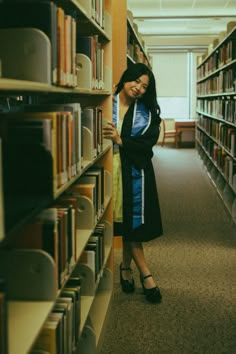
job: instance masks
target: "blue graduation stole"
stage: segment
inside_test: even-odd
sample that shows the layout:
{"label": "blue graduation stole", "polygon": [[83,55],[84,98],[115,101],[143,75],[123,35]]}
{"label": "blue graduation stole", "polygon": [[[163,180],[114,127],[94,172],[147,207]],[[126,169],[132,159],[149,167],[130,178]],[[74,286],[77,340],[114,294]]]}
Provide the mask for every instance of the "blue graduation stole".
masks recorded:
{"label": "blue graduation stole", "polygon": [[[132,173],[132,179],[133,211],[133,216],[132,223],[133,229],[137,228],[144,223],[144,202],[145,198],[144,191],[144,178],[145,178],[143,169],[138,169],[131,165]],[[134,106],[132,126],[131,132],[131,136],[139,136],[144,134],[150,125],[151,121],[151,116],[150,112],[141,101],[136,100]],[[113,123],[117,126],[119,118],[119,99],[118,95],[114,95],[113,110]],[[118,147],[114,146],[115,151]]]}

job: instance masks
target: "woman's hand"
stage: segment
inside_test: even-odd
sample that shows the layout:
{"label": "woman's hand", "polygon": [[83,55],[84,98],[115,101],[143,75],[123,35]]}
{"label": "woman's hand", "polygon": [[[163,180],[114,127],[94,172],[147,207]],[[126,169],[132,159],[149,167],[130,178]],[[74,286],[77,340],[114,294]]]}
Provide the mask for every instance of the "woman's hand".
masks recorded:
{"label": "woman's hand", "polygon": [[107,139],[110,139],[115,143],[121,146],[122,145],[122,141],[120,135],[119,135],[115,126],[114,123],[110,122],[108,122],[104,128],[103,126],[103,137]]}

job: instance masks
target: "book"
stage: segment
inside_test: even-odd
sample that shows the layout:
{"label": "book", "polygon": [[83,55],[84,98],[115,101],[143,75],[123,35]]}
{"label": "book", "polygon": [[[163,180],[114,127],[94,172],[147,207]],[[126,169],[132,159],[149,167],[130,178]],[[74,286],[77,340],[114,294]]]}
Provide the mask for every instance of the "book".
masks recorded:
{"label": "book", "polygon": [[57,316],[52,317],[50,314],[48,319],[43,326],[43,327],[33,346],[33,350],[44,350],[50,353],[51,354],[57,354],[62,352],[61,344],[62,332],[62,316],[63,315],[55,317]]}
{"label": "book", "polygon": [[44,326],[47,327],[57,327],[57,343],[56,341],[57,349],[57,353],[63,353],[64,343],[64,314],[60,312],[56,312],[52,311],[49,315],[47,319],[47,321]]}
{"label": "book", "polygon": [[[85,107],[82,109],[81,116],[82,126],[88,128],[92,136],[93,145],[92,148],[92,157],[96,157],[97,155],[96,127],[96,119],[95,112],[93,107]],[[83,150],[86,150],[86,145],[84,145]]]}
{"label": "book", "polygon": [[100,269],[103,265],[105,257],[105,241],[104,237],[105,229],[105,224],[103,223],[98,223],[96,226],[94,231],[90,238],[92,241],[94,238],[97,239],[98,245],[99,261],[100,267]]}
{"label": "book", "polygon": [[74,312],[73,314],[74,309],[73,306],[72,299],[68,297],[69,298],[63,297],[65,298],[59,297],[56,302],[56,304],[54,307],[54,311],[61,311],[65,313],[65,317],[64,319],[66,323],[65,324],[66,331],[64,339],[64,352],[67,353],[72,353],[73,347],[73,332],[72,334],[73,328],[73,320]]}
{"label": "book", "polygon": [[[92,136],[93,144],[92,148],[93,150],[93,156],[96,157],[103,149],[103,139],[102,132],[103,118],[102,109],[99,107],[87,107],[89,106],[82,108],[82,115],[81,113],[82,122],[82,126],[88,128]],[[85,150],[86,149],[86,145],[85,144],[84,149]]]}
{"label": "book", "polygon": [[100,166],[96,165],[91,167],[85,172],[85,176],[90,176],[94,175],[99,176],[98,179],[99,180],[98,185],[98,189],[100,190],[99,194],[101,198],[101,208],[103,212],[105,205],[105,184],[104,170],[104,166]]}
{"label": "book", "polygon": [[58,40],[57,44],[58,48],[58,62],[57,81],[58,85],[62,86],[65,85],[66,80],[65,77],[65,72],[64,55],[65,49],[64,20],[65,15],[64,10],[63,8],[59,7],[57,9],[57,24]]}
{"label": "book", "polygon": [[77,29],[77,25],[76,21],[74,17],[72,17],[71,20],[71,61],[72,79],[72,86],[75,87],[76,87],[78,83],[77,81],[77,77],[76,58],[76,47]]}
{"label": "book", "polygon": [[72,84],[72,76],[71,78],[72,68],[71,52],[72,42],[71,34],[72,26],[72,17],[66,14],[65,13],[64,20],[64,40],[65,46],[64,57],[65,77],[65,85],[67,86],[71,86]]}
{"label": "book", "polygon": [[66,284],[65,289],[67,291],[74,291],[76,296],[75,309],[75,340],[77,344],[80,334],[81,314],[81,278],[78,276],[71,276],[68,280]]}
{"label": "book", "polygon": [[53,205],[53,207],[61,208],[65,208],[66,211],[67,209],[67,238],[66,236],[68,253],[67,255],[68,259],[68,263],[69,269],[71,269],[75,263],[77,258],[76,252],[77,248],[76,232],[77,226],[76,215],[77,203],[77,199],[75,198],[60,197]]}
{"label": "book", "polygon": [[91,250],[95,252],[95,280],[99,279],[98,278],[98,276],[102,266],[101,259],[100,239],[98,235],[91,235],[87,244],[85,248],[85,250]]}
{"label": "book", "polygon": [[73,314],[73,322],[72,337],[73,347],[74,345],[75,347],[78,342],[79,338],[80,326],[80,308],[81,304],[80,291],[80,286],[65,286],[60,296],[60,297],[65,298],[71,298],[73,305],[74,309]]}
{"label": "book", "polygon": [[59,256],[60,276],[60,285],[63,286],[69,271],[68,242],[67,234],[68,228],[68,218],[67,220],[68,213],[66,208],[58,208],[60,207],[56,208],[57,212],[58,233],[60,235],[58,236],[59,242]]}
{"label": "book", "polygon": [[68,333],[71,328],[69,328],[68,311],[68,304],[64,302],[65,303],[60,303],[57,301],[54,306],[52,313],[52,315],[56,314],[58,313],[63,315],[62,320],[63,324],[62,327],[63,327],[62,332],[61,345],[62,349],[62,353],[69,353],[68,350]]}
{"label": "book", "polygon": [[[81,171],[82,161],[82,152],[81,148],[82,142],[81,119],[81,108],[80,103],[76,103],[72,103],[60,104],[55,103],[38,105],[35,104],[31,105],[25,105],[23,110],[30,112],[57,112],[62,114],[58,118],[57,126],[58,128],[58,133],[57,135],[59,140],[58,145],[61,146],[62,142],[62,118],[63,114],[68,115],[67,121],[68,123],[68,130],[71,125],[71,136],[68,142],[71,152],[71,158],[72,162],[71,171],[72,177]],[[58,163],[60,164],[63,162],[60,162],[63,157],[58,157]],[[60,156],[60,150],[58,155]]]}

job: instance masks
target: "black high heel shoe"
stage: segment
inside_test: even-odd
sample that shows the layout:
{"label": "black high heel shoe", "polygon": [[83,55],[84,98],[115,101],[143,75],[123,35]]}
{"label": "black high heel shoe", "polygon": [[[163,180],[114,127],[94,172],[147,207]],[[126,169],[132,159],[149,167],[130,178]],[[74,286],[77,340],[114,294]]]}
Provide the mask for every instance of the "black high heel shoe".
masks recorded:
{"label": "black high heel shoe", "polygon": [[154,287],[149,289],[145,288],[144,284],[144,280],[153,276],[150,274],[146,276],[144,276],[144,277],[140,275],[140,279],[142,286],[145,297],[148,302],[153,303],[160,303],[162,299],[162,296],[160,290],[157,286]]}
{"label": "black high heel shoe", "polygon": [[130,267],[126,268],[122,268],[122,266],[120,263],[120,282],[122,290],[126,293],[130,293],[134,292],[135,288],[135,286],[134,279],[127,280],[123,279],[122,275],[122,271],[126,271],[128,270],[132,272],[131,268]]}

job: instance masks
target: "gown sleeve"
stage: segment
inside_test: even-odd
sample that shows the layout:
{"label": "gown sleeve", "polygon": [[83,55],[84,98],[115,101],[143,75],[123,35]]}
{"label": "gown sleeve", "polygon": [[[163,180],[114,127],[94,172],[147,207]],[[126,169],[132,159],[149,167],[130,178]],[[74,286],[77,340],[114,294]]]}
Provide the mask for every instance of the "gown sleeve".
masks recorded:
{"label": "gown sleeve", "polygon": [[120,147],[121,154],[124,154],[131,164],[140,169],[145,168],[147,164],[149,164],[153,154],[152,148],[156,143],[158,139],[160,131],[160,124],[156,117],[151,116],[151,123],[149,127],[146,132],[142,135],[138,136],[130,136],[128,132],[130,130],[125,128],[125,124],[123,124],[121,136],[122,140],[122,147]]}

